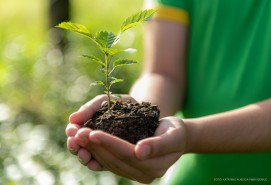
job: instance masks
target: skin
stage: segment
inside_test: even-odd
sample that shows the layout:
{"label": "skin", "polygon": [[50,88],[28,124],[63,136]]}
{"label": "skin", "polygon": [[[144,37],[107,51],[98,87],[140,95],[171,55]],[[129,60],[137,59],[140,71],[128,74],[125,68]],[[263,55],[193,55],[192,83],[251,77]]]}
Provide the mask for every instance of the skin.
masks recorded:
{"label": "skin", "polygon": [[106,96],[98,96],[83,106],[76,112],[70,116],[70,123],[65,130],[68,137],[67,144],[68,149],[74,154],[78,156],[80,162],[85,165],[91,170],[96,171],[108,170],[118,175],[143,183],[149,183],[158,177],[161,177],[174,162],[185,153],[223,153],[254,152],[271,151],[271,99],[269,99],[234,110],[209,116],[192,119],[180,119],[172,116],[180,108],[185,97],[185,68],[187,41],[187,27],[184,25],[160,21],[152,21],[147,24],[146,31],[145,46],[146,52],[144,69],[141,77],[136,82],[131,91],[130,95],[123,96],[124,100],[132,97],[137,102],[148,101],[158,105],[161,109],[161,117],[160,124],[154,136],[140,141],[135,146],[118,138],[100,131],[95,131],[85,128],[80,129],[81,125],[92,116],[106,98]]}

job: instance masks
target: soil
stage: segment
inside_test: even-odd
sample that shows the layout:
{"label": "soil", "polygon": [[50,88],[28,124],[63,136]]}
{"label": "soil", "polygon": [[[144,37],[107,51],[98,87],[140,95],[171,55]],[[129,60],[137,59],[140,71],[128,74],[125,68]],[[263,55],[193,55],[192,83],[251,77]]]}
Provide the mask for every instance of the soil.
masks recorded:
{"label": "soil", "polygon": [[93,117],[84,124],[85,127],[88,127],[94,130],[101,130],[123,139],[135,145],[139,140],[149,137],[153,136],[157,127],[158,127],[159,121],[160,110],[159,110],[158,106],[145,102],[141,103],[123,102],[116,101],[118,102],[113,103],[111,108],[112,112],[111,114],[108,113],[107,108],[107,102],[102,104],[101,108],[95,113]]}

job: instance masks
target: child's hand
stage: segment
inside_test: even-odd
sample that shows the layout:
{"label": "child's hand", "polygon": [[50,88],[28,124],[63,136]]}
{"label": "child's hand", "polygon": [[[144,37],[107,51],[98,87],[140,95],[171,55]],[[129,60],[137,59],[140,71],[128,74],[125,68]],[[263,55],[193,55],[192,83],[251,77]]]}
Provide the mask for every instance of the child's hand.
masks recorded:
{"label": "child's hand", "polygon": [[[67,141],[67,147],[72,154],[77,155],[80,162],[85,165],[91,160],[91,155],[87,150],[83,148],[76,142],[75,137],[77,134],[77,140],[81,140],[80,141],[82,145],[82,139],[86,136],[88,136],[91,131],[91,129],[87,128],[81,128],[84,123],[93,116],[94,113],[100,108],[102,103],[107,100],[107,96],[105,95],[99,95],[101,96],[97,96],[93,99],[85,104],[85,105],[81,106],[79,110],[71,115],[69,119],[69,123],[66,128],[66,134],[68,138]],[[135,102],[133,98],[128,95],[121,95],[122,101],[127,101],[129,100]],[[95,163],[96,171],[99,168],[97,163],[95,160],[91,162]],[[80,134],[81,138],[79,136]]]}
{"label": "child's hand", "polygon": [[[75,140],[81,147],[85,148],[83,153],[77,155],[81,158],[84,156],[86,160],[90,159],[86,164],[90,170],[96,171],[107,170],[124,177],[143,183],[150,183],[156,178],[163,176],[168,169],[184,152],[186,143],[186,132],[183,123],[180,119],[173,117],[167,117],[160,120],[160,124],[156,132],[154,137],[147,138],[140,141],[135,145],[132,144],[122,139],[101,131],[94,131],[82,129],[75,135]],[[92,154],[87,157],[82,154],[87,151]]]}
{"label": "child's hand", "polygon": [[140,141],[135,145],[132,144],[122,139],[101,131],[94,131],[88,128],[80,128],[82,124],[92,116],[106,98],[105,96],[98,96],[86,104],[77,112],[72,114],[69,121],[74,124],[68,124],[66,132],[68,137],[68,148],[72,153],[77,154],[81,163],[87,166],[90,170],[97,171],[107,170],[124,177],[144,183],[149,183],[156,178],[161,177],[176,160],[178,160],[185,150],[186,142],[186,131],[182,120],[174,117],[167,117],[160,120],[159,126],[156,131],[154,136]]}

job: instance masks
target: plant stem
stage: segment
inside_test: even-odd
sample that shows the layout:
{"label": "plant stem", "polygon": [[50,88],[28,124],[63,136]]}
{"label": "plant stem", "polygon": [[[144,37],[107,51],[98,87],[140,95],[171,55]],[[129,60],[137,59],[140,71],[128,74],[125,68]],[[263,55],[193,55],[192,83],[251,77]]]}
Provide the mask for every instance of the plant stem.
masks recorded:
{"label": "plant stem", "polygon": [[109,80],[110,74],[109,70],[110,66],[110,62],[109,55],[107,54],[105,54],[105,63],[106,67],[105,65],[106,70],[105,81],[105,87],[106,93],[108,97],[108,112],[111,116],[112,111],[111,110],[111,99],[110,92],[111,94],[110,89],[110,84]]}

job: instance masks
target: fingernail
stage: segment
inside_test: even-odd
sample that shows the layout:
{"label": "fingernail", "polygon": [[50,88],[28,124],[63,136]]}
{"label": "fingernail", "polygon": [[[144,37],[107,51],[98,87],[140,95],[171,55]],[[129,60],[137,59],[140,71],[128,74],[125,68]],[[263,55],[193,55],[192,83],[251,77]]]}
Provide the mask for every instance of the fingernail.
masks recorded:
{"label": "fingernail", "polygon": [[75,155],[77,154],[77,151],[74,149],[69,149],[69,152]]}
{"label": "fingernail", "polygon": [[141,151],[142,149],[141,156],[140,154],[141,159],[147,159],[149,156],[151,152],[151,150],[149,146],[145,145],[143,145]]}
{"label": "fingernail", "polygon": [[78,158],[79,162],[84,165],[85,165],[87,164],[88,163],[79,157]]}

